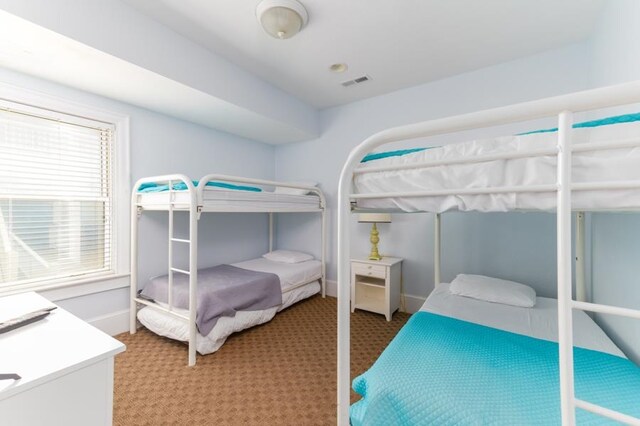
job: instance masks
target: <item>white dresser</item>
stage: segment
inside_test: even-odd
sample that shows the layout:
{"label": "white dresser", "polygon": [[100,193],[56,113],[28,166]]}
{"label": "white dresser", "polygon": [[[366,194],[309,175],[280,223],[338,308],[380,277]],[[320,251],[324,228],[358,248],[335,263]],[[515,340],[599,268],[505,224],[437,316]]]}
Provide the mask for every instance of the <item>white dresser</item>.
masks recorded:
{"label": "white dresser", "polygon": [[[52,426],[62,425],[69,426],[112,425],[114,356],[125,350],[125,345],[62,309],[58,308],[44,319],[0,335],[0,374],[17,373],[22,377],[19,381],[0,380],[0,424],[19,426],[43,425]],[[43,297],[33,292],[0,298],[0,321],[53,305]]]}

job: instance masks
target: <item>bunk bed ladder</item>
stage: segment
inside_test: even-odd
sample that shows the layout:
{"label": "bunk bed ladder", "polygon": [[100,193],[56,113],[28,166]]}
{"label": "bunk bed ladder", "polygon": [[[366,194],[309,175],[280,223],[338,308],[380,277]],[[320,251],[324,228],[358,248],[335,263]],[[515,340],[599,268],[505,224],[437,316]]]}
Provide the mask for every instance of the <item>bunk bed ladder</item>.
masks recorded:
{"label": "bunk bed ladder", "polygon": [[[169,180],[168,227],[168,298],[169,311],[174,311],[173,298],[173,289],[174,273],[178,273],[183,274],[189,277],[190,286],[189,315],[189,358],[188,365],[191,366],[195,365],[196,331],[195,319],[196,305],[196,291],[194,284],[196,277],[192,275],[195,268],[194,249],[195,229],[194,218],[198,218],[198,211],[191,206],[189,210],[190,217],[189,232],[189,238],[185,239],[181,238],[176,238],[174,232],[174,219],[175,201],[176,192],[173,186],[173,181]],[[189,264],[188,269],[182,269],[174,266],[174,243],[185,244],[189,250]]]}
{"label": "bunk bed ladder", "polygon": [[577,290],[577,301],[572,298],[571,247],[571,218],[572,212],[571,183],[571,157],[572,153],[571,136],[573,121],[571,112],[565,111],[558,115],[558,163],[557,186],[557,241],[558,289],[559,361],[562,426],[574,426],[576,422],[575,409],[579,408],[626,424],[640,425],[640,419],[576,398],[574,384],[573,335],[572,317],[574,309],[622,316],[640,319],[640,310],[623,308],[586,302],[583,270],[584,218],[583,213],[578,213],[576,246],[577,262],[576,268]]}

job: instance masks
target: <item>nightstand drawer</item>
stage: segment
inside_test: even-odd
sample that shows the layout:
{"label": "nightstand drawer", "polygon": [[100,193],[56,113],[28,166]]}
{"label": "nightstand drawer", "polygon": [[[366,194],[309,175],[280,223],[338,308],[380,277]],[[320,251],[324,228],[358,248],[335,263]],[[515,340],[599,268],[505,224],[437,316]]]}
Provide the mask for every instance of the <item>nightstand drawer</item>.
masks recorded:
{"label": "nightstand drawer", "polygon": [[360,263],[354,263],[352,264],[353,272],[358,275],[368,276],[380,278],[386,278],[386,274],[387,268],[383,265],[375,265]]}

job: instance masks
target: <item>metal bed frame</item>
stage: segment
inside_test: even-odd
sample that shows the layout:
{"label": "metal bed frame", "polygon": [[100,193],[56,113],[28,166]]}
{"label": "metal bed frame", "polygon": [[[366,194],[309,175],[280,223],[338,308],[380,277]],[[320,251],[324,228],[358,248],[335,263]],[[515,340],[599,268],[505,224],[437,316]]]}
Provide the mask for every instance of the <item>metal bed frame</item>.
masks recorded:
{"label": "metal bed frame", "polygon": [[[321,213],[321,279],[322,297],[326,297],[326,202],[324,194],[319,188],[282,182],[215,174],[210,174],[203,177],[195,187],[191,179],[181,174],[174,174],[142,178],[133,185],[131,204],[131,275],[130,298],[130,333],[135,334],[137,330],[136,314],[138,304],[144,305],[189,323],[188,353],[188,366],[194,366],[196,362],[196,347],[197,329],[196,325],[197,297],[198,222],[202,212],[269,213],[269,251],[273,251],[274,231],[274,213]],[[168,184],[167,196],[164,204],[155,204],[148,210],[168,212],[168,307],[164,307],[144,299],[138,298],[138,221],[145,208],[142,201],[145,194],[137,192],[144,183]],[[318,196],[318,203],[295,209],[285,207],[277,208],[270,208],[253,205],[232,209],[225,207],[208,205],[204,196],[207,182],[220,181],[228,183],[292,188],[305,190]],[[189,275],[189,316],[175,312],[172,297],[173,273]],[[189,213],[189,239],[174,238],[174,215],[176,211]],[[187,244],[189,248],[189,270],[173,267],[173,243]],[[176,203],[176,196],[178,194],[188,193],[188,203]],[[175,183],[184,183],[187,190],[177,190],[173,188]]]}
{"label": "metal bed frame", "polygon": [[[341,172],[338,195],[338,399],[337,416],[339,426],[349,426],[350,386],[350,315],[349,304],[350,292],[349,265],[350,247],[349,216],[352,211],[352,203],[360,199],[380,199],[396,197],[427,197],[431,196],[510,193],[557,193],[557,275],[561,416],[563,426],[574,426],[576,407],[625,423],[640,425],[639,419],[578,399],[574,392],[572,310],[576,309],[640,319],[640,310],[629,309],[586,302],[583,271],[584,245],[584,215],[578,212],[577,253],[579,262],[576,275],[578,300],[572,300],[571,212],[571,191],[630,189],[640,189],[640,181],[571,183],[571,164],[572,152],[596,151],[621,147],[640,146],[640,137],[631,140],[581,144],[572,149],[572,113],[594,110],[640,102],[640,81],[629,83],[466,114],[387,129],[371,136],[352,150]],[[543,118],[558,116],[558,144],[554,149],[532,150],[496,155],[484,155],[444,161],[425,161],[408,165],[388,166],[355,170],[361,159],[375,148],[388,143],[423,137],[429,137]],[[356,173],[475,163],[493,160],[544,156],[557,155],[557,180],[555,184],[477,188],[442,189],[408,192],[354,193],[352,189],[353,178]],[[434,278],[437,285],[440,281],[440,214],[435,215],[435,229]]]}

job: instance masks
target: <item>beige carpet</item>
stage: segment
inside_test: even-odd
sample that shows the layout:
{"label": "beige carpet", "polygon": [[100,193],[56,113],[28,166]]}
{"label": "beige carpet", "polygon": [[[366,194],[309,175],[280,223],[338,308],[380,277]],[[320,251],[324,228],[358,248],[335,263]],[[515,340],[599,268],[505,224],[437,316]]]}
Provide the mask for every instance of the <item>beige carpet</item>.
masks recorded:
{"label": "beige carpet", "polygon": [[[186,367],[187,354],[186,345],[156,335],[143,328],[136,335],[122,334],[116,337],[127,345],[127,351],[116,357],[114,409],[114,424],[122,425],[335,425],[336,397],[336,299],[316,296],[279,313],[271,322],[231,336],[220,350],[213,354],[198,357],[196,367]],[[392,322],[388,322],[380,315],[358,311],[352,317],[352,376],[358,375],[368,368],[408,318],[407,314],[396,313]],[[352,400],[358,400],[353,393]]]}

